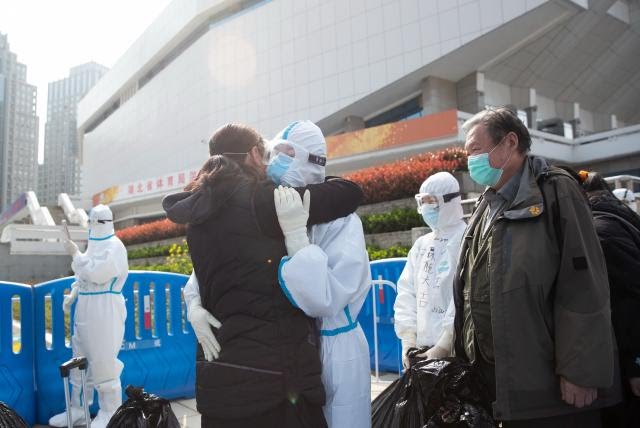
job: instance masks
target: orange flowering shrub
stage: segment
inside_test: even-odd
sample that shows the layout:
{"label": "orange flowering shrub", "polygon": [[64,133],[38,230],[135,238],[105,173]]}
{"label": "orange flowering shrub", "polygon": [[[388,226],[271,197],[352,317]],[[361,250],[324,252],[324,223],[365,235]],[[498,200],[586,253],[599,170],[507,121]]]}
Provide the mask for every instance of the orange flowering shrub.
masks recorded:
{"label": "orange flowering shrub", "polygon": [[122,229],[116,232],[116,234],[122,241],[126,245],[141,243],[176,237],[183,236],[186,234],[185,226],[174,223],[167,219],[165,219]]}
{"label": "orange flowering shrub", "polygon": [[364,204],[368,204],[410,197],[417,193],[422,182],[429,176],[435,173],[443,171],[453,172],[467,170],[467,154],[462,148],[451,148],[439,152],[419,154],[410,158],[379,166],[371,167],[357,171],[344,177],[360,185],[364,193]]}
{"label": "orange flowering shrub", "polygon": [[[411,197],[417,193],[421,184],[428,176],[441,171],[463,171],[467,169],[467,154],[462,148],[451,148],[437,152],[421,154],[391,163],[359,170],[345,177],[361,186],[364,193],[364,204],[367,204]],[[127,245],[183,236],[186,234],[184,225],[176,224],[167,219],[157,221],[120,230],[116,232],[117,236]]]}

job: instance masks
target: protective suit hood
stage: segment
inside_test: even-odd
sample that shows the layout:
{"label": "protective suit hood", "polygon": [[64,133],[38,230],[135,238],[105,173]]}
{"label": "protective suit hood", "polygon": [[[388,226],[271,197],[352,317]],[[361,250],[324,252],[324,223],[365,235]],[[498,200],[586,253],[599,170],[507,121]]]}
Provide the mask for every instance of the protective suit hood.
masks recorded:
{"label": "protective suit hood", "polygon": [[437,228],[433,232],[443,231],[447,230],[458,225],[462,222],[463,212],[461,204],[461,195],[451,197],[452,194],[459,193],[459,182],[449,172],[439,172],[428,177],[422,184],[420,188],[420,193],[427,193],[434,196],[438,199],[439,211]]}
{"label": "protective suit hood", "polygon": [[269,142],[267,148],[272,151],[277,145],[282,144],[289,145],[297,153],[289,164],[285,173],[281,176],[279,184],[295,187],[321,183],[325,181],[326,141],[319,127],[312,122],[307,120],[302,120],[291,123],[276,135],[274,139]]}
{"label": "protective suit hood", "polygon": [[93,241],[99,241],[108,239],[114,235],[113,215],[109,207],[103,204],[99,204],[91,209],[89,216],[89,244]]}

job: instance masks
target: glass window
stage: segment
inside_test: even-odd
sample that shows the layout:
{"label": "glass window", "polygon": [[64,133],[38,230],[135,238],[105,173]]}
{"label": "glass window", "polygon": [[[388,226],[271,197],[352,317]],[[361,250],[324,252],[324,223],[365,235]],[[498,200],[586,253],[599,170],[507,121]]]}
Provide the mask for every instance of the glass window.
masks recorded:
{"label": "glass window", "polygon": [[364,122],[366,128],[377,126],[384,124],[417,118],[423,116],[423,111],[420,102],[420,97],[416,97],[408,101],[390,109]]}

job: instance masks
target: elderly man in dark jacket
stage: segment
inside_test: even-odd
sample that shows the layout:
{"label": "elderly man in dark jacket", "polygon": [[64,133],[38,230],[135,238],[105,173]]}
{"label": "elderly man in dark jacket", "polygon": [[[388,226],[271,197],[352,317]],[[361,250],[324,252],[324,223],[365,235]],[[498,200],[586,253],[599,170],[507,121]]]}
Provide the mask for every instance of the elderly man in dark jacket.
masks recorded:
{"label": "elderly man in dark jacket", "polygon": [[469,171],[473,180],[488,187],[479,200],[464,237],[454,285],[456,313],[456,354],[474,363],[489,385],[493,400],[494,417],[503,422],[503,427],[600,427],[599,408],[610,405],[618,400],[619,388],[611,321],[606,267],[587,204],[576,182],[566,172],[550,166],[544,159],[527,154],[531,143],[528,131],[514,113],[506,108],[481,111],[464,124]]}

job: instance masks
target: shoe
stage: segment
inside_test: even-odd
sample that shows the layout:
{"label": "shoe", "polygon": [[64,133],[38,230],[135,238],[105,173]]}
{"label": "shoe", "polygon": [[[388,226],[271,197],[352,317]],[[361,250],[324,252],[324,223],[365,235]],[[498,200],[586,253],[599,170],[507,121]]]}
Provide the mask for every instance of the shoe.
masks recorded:
{"label": "shoe", "polygon": [[[71,406],[70,408],[72,424],[73,426],[86,425],[84,415],[84,410],[75,406]],[[48,422],[50,426],[55,427],[64,428],[68,427],[67,412],[65,411],[50,418]]]}
{"label": "shoe", "polygon": [[120,380],[118,379],[113,380],[101,383],[95,386],[98,393],[98,401],[100,409],[97,415],[93,420],[91,424],[91,428],[105,428],[116,411],[122,403],[122,397]]}
{"label": "shoe", "polygon": [[116,412],[109,412],[101,410],[100,409],[96,417],[92,420],[91,424],[91,428],[106,428],[113,415]]}

